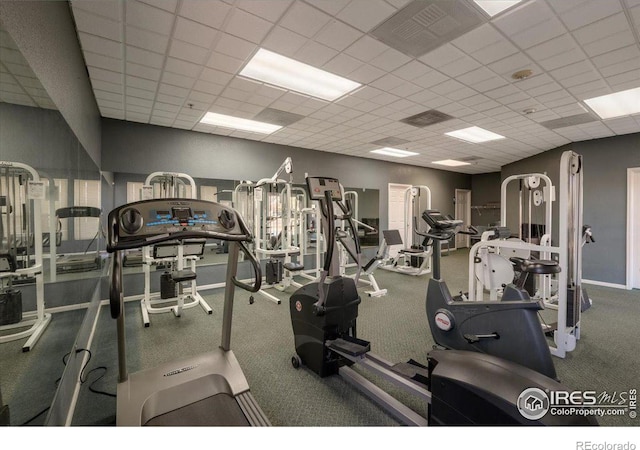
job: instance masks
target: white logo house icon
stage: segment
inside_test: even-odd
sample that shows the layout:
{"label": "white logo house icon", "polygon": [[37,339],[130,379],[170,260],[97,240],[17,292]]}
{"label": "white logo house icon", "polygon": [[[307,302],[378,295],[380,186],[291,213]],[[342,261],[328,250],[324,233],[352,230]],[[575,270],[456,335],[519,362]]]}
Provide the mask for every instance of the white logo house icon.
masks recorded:
{"label": "white logo house icon", "polygon": [[519,396],[517,400],[517,407],[522,416],[530,420],[537,420],[543,417],[548,411],[550,402],[546,393],[542,390],[538,388],[527,388]]}

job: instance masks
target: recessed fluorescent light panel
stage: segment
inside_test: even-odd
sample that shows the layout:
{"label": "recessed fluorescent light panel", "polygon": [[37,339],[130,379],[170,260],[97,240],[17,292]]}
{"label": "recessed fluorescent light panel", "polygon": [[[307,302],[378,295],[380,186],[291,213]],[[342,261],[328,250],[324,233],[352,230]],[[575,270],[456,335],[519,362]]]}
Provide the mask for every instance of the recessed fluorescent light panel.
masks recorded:
{"label": "recessed fluorescent light panel", "polygon": [[474,0],[476,4],[482,8],[488,15],[492,17],[513,6],[516,4],[520,3],[521,0]]}
{"label": "recessed fluorescent light panel", "polygon": [[640,113],[640,87],[611,94],[583,100],[600,118],[605,119]]}
{"label": "recessed fluorescent light panel", "polygon": [[282,128],[281,126],[252,120],[235,117],[211,112],[207,112],[200,122],[221,127],[240,130],[257,133],[268,134],[272,133]]}
{"label": "recessed fluorescent light panel", "polygon": [[501,139],[503,139],[506,137],[500,135],[475,126],[471,127],[446,133],[445,134],[449,136],[453,137],[472,143],[478,143]]}
{"label": "recessed fluorescent light panel", "polygon": [[372,150],[371,153],[382,154],[382,155],[398,157],[405,157],[418,155],[419,153],[403,150],[387,147],[375,150]]}
{"label": "recessed fluorescent light panel", "polygon": [[432,164],[436,164],[453,167],[458,166],[470,165],[470,163],[466,162],[449,159],[445,159],[447,160],[436,161]]}
{"label": "recessed fluorescent light panel", "polygon": [[361,86],[361,84],[330,73],[261,48],[241,71],[240,75],[277,86],[329,101],[337,99]]}

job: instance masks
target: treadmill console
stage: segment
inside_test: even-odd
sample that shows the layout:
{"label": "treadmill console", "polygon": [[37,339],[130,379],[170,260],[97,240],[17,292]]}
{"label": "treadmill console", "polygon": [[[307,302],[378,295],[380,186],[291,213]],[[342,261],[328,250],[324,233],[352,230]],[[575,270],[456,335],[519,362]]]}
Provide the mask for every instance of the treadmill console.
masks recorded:
{"label": "treadmill console", "polygon": [[339,180],[334,178],[318,177],[308,177],[306,178],[310,199],[313,200],[325,200],[325,191],[330,191],[334,201],[342,201],[342,194]]}
{"label": "treadmill console", "polygon": [[111,211],[109,215],[109,247],[114,248],[120,243],[127,242],[140,242],[139,246],[149,245],[153,242],[145,243],[145,241],[156,237],[165,239],[176,233],[182,233],[181,237],[186,238],[211,238],[227,240],[249,241],[252,237],[246,226],[235,210],[218,203],[201,200],[189,199],[153,199],[126,204]]}
{"label": "treadmill console", "polygon": [[425,210],[422,214],[422,218],[426,221],[429,226],[434,229],[440,231],[451,230],[465,223],[461,220],[449,219],[444,216],[437,210]]}

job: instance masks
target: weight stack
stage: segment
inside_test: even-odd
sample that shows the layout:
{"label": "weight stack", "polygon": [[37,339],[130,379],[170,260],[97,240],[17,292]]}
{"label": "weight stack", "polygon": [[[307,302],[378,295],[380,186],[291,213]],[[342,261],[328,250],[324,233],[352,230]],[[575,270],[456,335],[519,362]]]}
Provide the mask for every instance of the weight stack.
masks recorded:
{"label": "weight stack", "polygon": [[177,297],[176,288],[176,283],[173,279],[170,272],[166,271],[161,275],[160,280],[160,293],[161,299],[168,299]]}
{"label": "weight stack", "polygon": [[12,289],[6,289],[0,293],[0,326],[18,323],[22,320],[22,300],[21,291]]}
{"label": "weight stack", "polygon": [[274,259],[270,259],[265,265],[266,271],[265,276],[267,284],[274,284],[282,282],[283,272],[283,264],[281,260]]}

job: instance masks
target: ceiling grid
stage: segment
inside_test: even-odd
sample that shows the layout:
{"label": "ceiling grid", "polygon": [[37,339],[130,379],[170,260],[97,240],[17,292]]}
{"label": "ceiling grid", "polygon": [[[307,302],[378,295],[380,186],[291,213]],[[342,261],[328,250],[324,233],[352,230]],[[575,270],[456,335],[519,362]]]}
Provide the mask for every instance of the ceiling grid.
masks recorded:
{"label": "ceiling grid", "polygon": [[[357,156],[438,168],[433,160],[480,157],[469,165],[449,169],[465,173],[496,171],[503,165],[573,141],[640,132],[640,114],[601,121],[592,113],[594,121],[557,128],[546,128],[545,123],[591,113],[583,103],[584,99],[640,86],[640,0],[527,0],[425,54],[413,57],[374,38],[373,30],[413,3],[409,0],[99,0],[71,0],[71,5],[96,98],[102,116]],[[260,47],[361,83],[362,87],[332,103],[241,77],[239,73]],[[207,111],[251,119],[266,112],[290,114],[290,123],[272,134],[263,135],[198,123]],[[507,139],[471,145],[443,134],[475,125],[502,135]],[[402,159],[369,153],[377,147],[374,142],[391,138],[403,140],[397,147],[420,154]],[[420,128],[399,121],[432,109],[454,118]],[[437,19],[435,8],[419,15],[423,25]],[[532,77],[520,80],[511,79],[513,72],[532,69]],[[14,86],[4,64],[2,86]]]}

